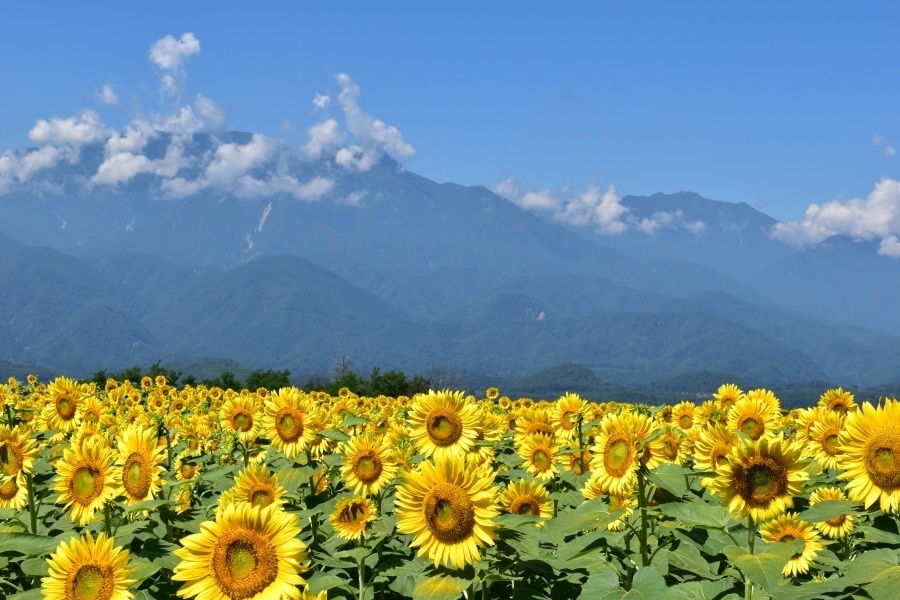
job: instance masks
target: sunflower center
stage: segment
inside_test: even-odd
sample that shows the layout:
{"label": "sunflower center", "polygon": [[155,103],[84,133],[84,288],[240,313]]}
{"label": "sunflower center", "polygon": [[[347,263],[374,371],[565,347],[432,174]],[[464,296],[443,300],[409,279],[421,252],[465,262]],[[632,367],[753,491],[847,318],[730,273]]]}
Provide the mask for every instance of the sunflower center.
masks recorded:
{"label": "sunflower center", "polygon": [[543,449],[536,449],[533,453],[532,458],[532,462],[537,469],[541,471],[546,471],[551,465],[550,457],[547,452]]}
{"label": "sunflower center", "polygon": [[837,432],[829,432],[823,439],[822,447],[826,454],[830,456],[835,456],[841,453],[838,443],[839,436]]}
{"label": "sunflower center", "polygon": [[274,495],[270,489],[262,488],[254,489],[249,496],[249,500],[252,505],[261,507],[265,507],[273,503],[275,499]]}
{"label": "sunflower center", "polygon": [[353,467],[353,471],[357,478],[364,483],[367,484],[377,481],[381,474],[383,469],[382,461],[375,451],[371,450],[367,450],[358,454],[354,460]]}
{"label": "sunflower center", "polygon": [[180,468],[180,472],[183,479],[191,479],[194,475],[196,470],[196,466],[188,463],[182,463]]}
{"label": "sunflower center", "polygon": [[571,430],[575,427],[577,423],[576,418],[576,412],[567,410],[561,416],[560,420],[560,424],[561,428],[567,430]]}
{"label": "sunflower center", "polygon": [[289,443],[297,440],[302,434],[304,430],[304,426],[302,416],[291,407],[285,407],[280,409],[276,416],[277,431],[282,440]]}
{"label": "sunflower center", "polygon": [[843,526],[846,521],[847,517],[846,515],[841,515],[833,519],[825,520],[826,524],[832,527],[839,527]]}
{"label": "sunflower center", "polygon": [[777,498],[783,496],[787,488],[787,475],[785,467],[772,457],[752,457],[748,466],[736,470],[735,488],[738,493],[746,502],[752,506],[766,507]]}
{"label": "sunflower center", "polygon": [[114,590],[114,582],[109,567],[103,568],[94,564],[84,564],[77,569],[69,582],[66,597],[75,600],[107,600],[111,597]]}
{"label": "sunflower center", "polygon": [[364,522],[366,513],[362,505],[357,502],[353,502],[342,508],[339,515],[339,519],[341,523],[351,525],[359,525]]}
{"label": "sunflower center", "polygon": [[533,498],[529,496],[519,496],[512,501],[509,512],[512,514],[540,516],[540,507],[538,502]]}
{"label": "sunflower center", "polygon": [[18,484],[16,482],[16,478],[11,478],[4,484],[0,484],[0,500],[6,501],[10,501],[18,494],[19,488]]}
{"label": "sunflower center", "polygon": [[123,486],[128,496],[134,499],[143,499],[147,497],[151,483],[151,468],[149,459],[143,452],[133,452],[128,457],[123,468]]}
{"label": "sunflower center", "polygon": [[714,467],[716,467],[727,462],[727,456],[730,451],[730,448],[724,444],[720,443],[714,447],[710,453],[710,464]]}
{"label": "sunflower center", "polygon": [[458,414],[454,411],[442,408],[437,408],[429,416],[427,422],[427,430],[432,442],[436,445],[442,447],[451,446],[459,440],[463,432],[462,422]]}
{"label": "sunflower center", "polygon": [[848,410],[846,405],[842,403],[834,403],[831,408],[832,411],[842,415],[846,415]]}
{"label": "sunflower center", "polygon": [[72,477],[71,484],[71,492],[75,500],[81,504],[88,505],[101,494],[103,487],[103,477],[99,469],[95,469],[89,466],[80,466],[75,472]]}
{"label": "sunflower center", "polygon": [[8,476],[12,476],[18,473],[21,469],[24,461],[22,449],[16,444],[12,444],[7,442],[0,445],[0,472]]}
{"label": "sunflower center", "polygon": [[62,394],[56,398],[55,404],[59,417],[66,421],[71,420],[75,415],[77,404],[74,399],[67,394]]}
{"label": "sunflower center", "polygon": [[244,529],[235,529],[224,534],[217,542],[212,554],[212,571],[220,589],[224,596],[231,599],[241,600],[255,596],[267,588],[278,576],[278,557],[270,541],[258,533]]}
{"label": "sunflower center", "polygon": [[892,490],[900,487],[900,447],[900,436],[897,431],[887,430],[876,434],[869,439],[864,448],[866,471],[873,483],[880,488]]}
{"label": "sunflower center", "polygon": [[671,437],[666,437],[663,447],[664,455],[671,461],[675,461],[678,456],[680,448],[680,441]]}
{"label": "sunflower center", "polygon": [[233,416],[232,421],[235,430],[245,432],[251,428],[253,423],[252,416],[247,411],[240,410]]}
{"label": "sunflower center", "polygon": [[758,416],[750,415],[742,418],[739,427],[739,429],[754,441],[758,440],[763,435],[765,428],[764,423]]}
{"label": "sunflower center", "polygon": [[607,471],[615,477],[621,477],[627,472],[631,465],[634,454],[634,447],[627,439],[620,438],[607,441],[604,463]]}
{"label": "sunflower center", "polygon": [[460,486],[447,482],[439,482],[426,495],[423,505],[423,509],[426,525],[434,536],[441,542],[451,544],[464,541],[472,535],[476,524],[474,506],[466,491]]}
{"label": "sunflower center", "polygon": [[530,424],[526,432],[528,435],[536,433],[544,434],[552,437],[555,433],[551,425],[548,424],[541,421],[535,421]]}
{"label": "sunflower center", "polygon": [[679,417],[678,422],[679,426],[683,429],[690,429],[693,425],[693,418],[688,414],[683,414]]}

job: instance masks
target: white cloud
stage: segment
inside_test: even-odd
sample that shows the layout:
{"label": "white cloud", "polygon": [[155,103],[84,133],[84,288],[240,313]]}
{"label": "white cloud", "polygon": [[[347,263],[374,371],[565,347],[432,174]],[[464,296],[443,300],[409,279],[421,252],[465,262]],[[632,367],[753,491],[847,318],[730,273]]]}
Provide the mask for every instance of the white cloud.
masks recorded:
{"label": "white cloud", "polygon": [[314,98],[312,102],[314,106],[318,109],[325,109],[330,105],[331,101],[331,96],[326,94],[321,94],[317,93]]}
{"label": "white cloud", "polygon": [[802,220],[785,222],[776,224],[771,233],[772,237],[796,246],[815,244],[835,235],[844,235],[860,240],[882,239],[881,253],[893,256],[892,251],[894,247],[891,238],[900,234],[900,182],[889,178],[883,178],[866,198],[855,198],[845,201],[837,199],[822,205],[814,204],[809,206]]}
{"label": "white cloud", "polygon": [[186,105],[181,107],[176,112],[166,115],[153,114],[153,127],[159,131],[176,134],[190,135],[199,131],[204,128],[205,124],[203,120],[196,114],[191,106]]}
{"label": "white cloud", "polygon": [[628,224],[622,219],[631,209],[621,204],[621,199],[616,192],[615,187],[611,185],[606,192],[601,192],[600,188],[592,186],[581,195],[566,202],[562,210],[554,215],[554,219],[571,225],[582,226],[590,225],[595,227],[598,232],[606,234],[617,234],[628,230]]}
{"label": "white cloud", "polygon": [[380,155],[377,151],[355,144],[348,147],[340,149],[335,156],[335,162],[339,165],[349,170],[355,170],[361,172],[365,172],[371,169],[378,161]]}
{"label": "white cloud", "polygon": [[336,203],[351,206],[360,206],[364,200],[368,195],[368,191],[354,191],[349,194],[345,197],[341,198],[335,200]]}
{"label": "white cloud", "polygon": [[161,69],[171,71],[180,69],[188,58],[200,52],[200,43],[192,32],[184,33],[178,41],[170,34],[152,44],[148,51],[150,60]]}
{"label": "white cloud", "polygon": [[515,176],[512,176],[502,181],[493,189],[495,193],[505,198],[525,210],[542,212],[557,213],[563,209],[563,202],[561,198],[556,195],[550,190],[543,190],[523,193]]}
{"label": "white cloud", "polygon": [[105,105],[118,106],[119,102],[118,95],[115,93],[110,83],[105,84],[101,90],[97,90],[94,95],[94,98]]}
{"label": "white cloud", "polygon": [[342,89],[338,97],[338,101],[344,113],[348,129],[361,143],[365,148],[386,153],[397,161],[411,158],[416,152],[412,146],[403,141],[401,133],[396,127],[387,125],[383,121],[374,118],[361,110],[357,102],[360,92],[359,88],[348,75],[342,73],[337,76],[337,80]]}
{"label": "white cloud", "polygon": [[22,151],[16,152],[9,150],[0,153],[0,195],[10,192],[16,184],[24,183],[39,171],[54,166],[59,159],[62,153],[58,148],[49,145],[32,151]]}
{"label": "white cloud", "polygon": [[310,159],[314,160],[319,158],[323,153],[339,147],[345,141],[345,135],[341,130],[339,124],[334,119],[330,119],[310,127],[307,131],[308,140],[306,145],[302,149],[304,154]]}
{"label": "white cloud", "polygon": [[39,119],[28,134],[30,140],[36,144],[41,145],[51,144],[61,146],[79,147],[103,139],[109,134],[109,129],[101,122],[97,112],[90,110],[79,111],[75,116],[64,119],[54,116],[50,121]]}
{"label": "white cloud", "polygon": [[124,133],[115,132],[106,140],[105,150],[107,155],[112,155],[125,152],[134,153],[140,152],[147,144],[152,139],[157,138],[157,133],[148,121],[138,119],[128,124]]}
{"label": "white cloud", "polygon": [[195,112],[208,130],[215,133],[221,133],[225,131],[229,118],[228,110],[216,104],[213,100],[198,93],[195,98],[194,105]]}
{"label": "white cloud", "polygon": [[279,127],[279,131],[284,134],[291,135],[297,132],[298,127],[287,118],[284,118],[280,126]]}
{"label": "white cloud", "polygon": [[142,154],[135,154],[129,151],[124,151],[109,155],[99,168],[96,174],[91,178],[91,182],[95,184],[116,185],[122,183],[126,183],[139,174],[148,173],[164,178],[173,178],[180,169],[189,165],[183,156],[183,148],[179,140],[175,139],[168,146],[164,158],[153,160]]}
{"label": "white cloud", "polygon": [[888,256],[895,258],[900,258],[900,240],[895,234],[882,239],[879,245],[878,254]]}
{"label": "white cloud", "polygon": [[251,141],[247,144],[229,143],[220,145],[216,150],[213,160],[205,169],[205,176],[211,183],[220,185],[227,182],[236,180],[271,159],[276,148],[274,142],[260,134],[253,134]]}
{"label": "white cloud", "polygon": [[886,146],[884,150],[884,156],[885,158],[889,158],[895,155],[896,154],[896,150],[891,146]]}

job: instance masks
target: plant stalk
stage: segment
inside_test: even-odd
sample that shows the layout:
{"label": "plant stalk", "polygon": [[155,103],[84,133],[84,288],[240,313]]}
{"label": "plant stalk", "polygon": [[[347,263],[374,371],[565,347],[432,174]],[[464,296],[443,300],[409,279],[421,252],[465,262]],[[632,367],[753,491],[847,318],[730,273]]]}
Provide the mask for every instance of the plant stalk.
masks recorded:
{"label": "plant stalk", "polygon": [[[748,548],[750,555],[753,555],[756,533],[756,524],[752,516],[748,516]],[[745,580],[745,600],[751,600],[752,597],[753,585],[745,572],[744,576]]]}
{"label": "plant stalk", "polygon": [[641,514],[641,526],[639,538],[642,566],[646,567],[650,564],[648,550],[648,519],[647,508],[646,483],[644,473],[641,467],[637,472],[639,491],[639,506]]}
{"label": "plant stalk", "polygon": [[37,534],[37,512],[35,504],[35,493],[33,479],[33,475],[29,473],[25,474],[26,480],[30,518],[31,534]]}

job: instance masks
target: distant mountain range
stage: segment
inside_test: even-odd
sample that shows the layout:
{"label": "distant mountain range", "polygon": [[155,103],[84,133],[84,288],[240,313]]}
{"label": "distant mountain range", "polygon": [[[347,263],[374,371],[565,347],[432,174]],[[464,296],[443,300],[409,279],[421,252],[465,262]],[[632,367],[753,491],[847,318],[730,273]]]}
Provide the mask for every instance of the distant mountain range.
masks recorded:
{"label": "distant mountain range", "polygon": [[[291,369],[294,373],[328,373],[341,355],[362,372],[374,366],[420,373],[437,364],[475,375],[519,380],[563,363],[566,376],[591,374],[611,390],[699,372],[727,373],[760,386],[819,380],[849,387],[900,382],[900,313],[894,306],[900,287],[900,261],[878,255],[871,245],[837,237],[801,252],[768,237],[774,220],[747,205],[713,201],[692,193],[622,198],[636,220],[664,214],[697,227],[665,226],[607,236],[546,221],[484,188],[432,183],[384,157],[367,172],[346,171],[323,159],[296,168],[297,180],[325,177],[334,182],[329,192],[314,202],[278,194],[246,199],[206,191],[177,200],[161,198],[153,175],[144,174],[119,187],[85,185],[102,161],[102,146],[86,146],[76,164],[63,163],[0,198],[0,342],[0,358],[44,370],[82,375],[160,360],[175,364],[207,358],[230,359],[255,367]],[[216,140],[196,133],[190,152],[209,152]],[[228,140],[247,144],[248,135],[233,133]]]}

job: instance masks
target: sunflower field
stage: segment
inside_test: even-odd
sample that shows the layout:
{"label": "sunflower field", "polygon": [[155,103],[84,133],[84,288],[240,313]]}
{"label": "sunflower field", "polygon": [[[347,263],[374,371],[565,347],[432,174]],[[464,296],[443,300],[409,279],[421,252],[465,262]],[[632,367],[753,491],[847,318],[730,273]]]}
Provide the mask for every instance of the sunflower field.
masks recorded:
{"label": "sunflower field", "polygon": [[900,401],[888,399],[860,404],[844,389],[826,390],[816,407],[785,412],[773,392],[724,384],[706,402],[657,407],[588,402],[571,392],[551,402],[506,398],[490,387],[481,399],[448,389],[409,397],[358,397],[344,389],[336,396],[294,388],[241,390],[169,385],[164,377],[99,386],[62,377],[43,383],[33,378],[0,386],[0,597],[12,599],[113,600],[160,598],[237,599],[606,599],[736,599],[900,598]]}

